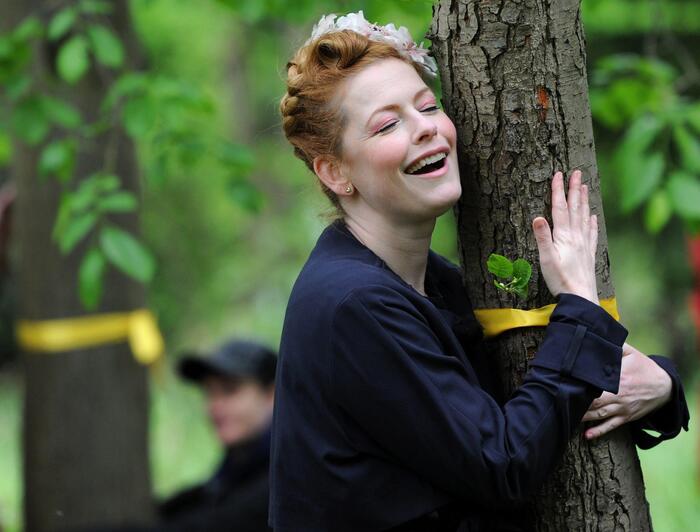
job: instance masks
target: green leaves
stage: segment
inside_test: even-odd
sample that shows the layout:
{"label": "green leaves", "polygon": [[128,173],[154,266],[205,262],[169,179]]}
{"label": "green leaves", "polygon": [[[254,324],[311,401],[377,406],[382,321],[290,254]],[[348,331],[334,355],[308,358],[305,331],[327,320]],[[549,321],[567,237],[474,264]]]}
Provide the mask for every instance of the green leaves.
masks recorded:
{"label": "green leaves", "polygon": [[88,250],[84,256],[79,269],[78,274],[79,295],[82,303],[89,310],[94,310],[100,301],[103,290],[103,279],[107,264],[104,256],[98,247],[93,247]]}
{"label": "green leaves", "polygon": [[47,37],[53,41],[57,40],[64,36],[73,26],[77,18],[77,11],[74,7],[70,6],[59,11],[54,15],[49,23],[47,30]]}
{"label": "green leaves", "polygon": [[502,278],[511,278],[513,275],[513,263],[504,256],[497,254],[491,254],[487,261],[487,267],[489,271],[496,276]]}
{"label": "green leaves", "polygon": [[60,49],[58,53],[56,66],[59,74],[64,80],[70,84],[74,84],[81,79],[86,72],[89,66],[88,43],[87,39],[82,35],[75,35],[68,40]]}
{"label": "green leaves", "polygon": [[647,203],[644,216],[645,227],[650,233],[655,234],[659,232],[669,221],[673,212],[673,207],[666,189],[660,189],[653,194]]}
{"label": "green leaves", "polygon": [[59,247],[62,253],[66,254],[73,250],[78,243],[90,232],[98,221],[98,215],[94,212],[79,213],[68,219],[58,236]]}
{"label": "green leaves", "polygon": [[681,124],[673,128],[674,137],[680,156],[683,168],[691,172],[700,173],[700,142],[696,136],[692,134]]}
{"label": "green leaves", "polygon": [[87,34],[91,44],[92,49],[98,62],[108,67],[117,68],[123,64],[124,56],[124,51],[121,41],[108,29],[104,26],[100,25],[90,25],[87,29]]}
{"label": "green leaves", "polygon": [[29,97],[20,102],[13,110],[11,117],[11,125],[13,130],[18,137],[25,142],[31,145],[37,144],[43,140],[49,131],[50,127],[50,121],[43,108],[41,99],[37,97]]}
{"label": "green leaves", "polygon": [[28,144],[35,145],[43,141],[53,125],[61,126],[67,129],[74,129],[82,124],[82,118],[76,109],[59,99],[43,95],[32,95],[21,100],[12,110],[10,121],[13,132],[22,140]]}
{"label": "green leaves", "polygon": [[75,155],[76,147],[75,142],[71,139],[63,139],[48,144],[41,152],[38,164],[38,170],[41,177],[52,175],[63,181],[67,181],[73,173],[75,162]]}
{"label": "green leaves", "polygon": [[44,112],[49,121],[57,125],[70,129],[74,129],[82,124],[82,118],[79,112],[71,105],[56,98],[48,96],[41,97],[41,105]]}
{"label": "green leaves", "polygon": [[688,101],[677,92],[676,81],[679,73],[672,65],[659,60],[630,55],[616,55],[607,58],[598,63],[593,79],[591,101],[595,118],[613,130],[629,125],[613,159],[620,186],[620,204],[623,212],[628,213],[643,206],[644,225],[649,232],[656,233],[665,227],[674,214],[682,218],[688,228],[700,226],[700,103]]}
{"label": "green leaves", "polygon": [[624,164],[624,169],[621,182],[623,195],[621,205],[623,212],[629,212],[643,203],[657,188],[662,180],[665,164],[664,156],[660,152],[655,152],[649,155],[639,154],[636,158],[626,160]]}
{"label": "green leaves", "polygon": [[100,233],[100,247],[109,261],[124,273],[142,282],[147,282],[152,279],[155,269],[155,262],[151,254],[141,243],[128,233],[114,226],[105,226]]}
{"label": "green leaves", "polygon": [[63,254],[71,253],[81,242],[94,241],[83,257],[78,274],[80,300],[89,309],[94,309],[99,302],[102,292],[102,281],[107,265],[111,264],[127,275],[141,282],[147,282],[152,279],[155,269],[155,261],[151,254],[142,243],[128,232],[106,221],[106,216],[113,213],[125,213],[134,211],[137,207],[137,200],[131,192],[120,189],[121,183],[116,175],[95,173],[83,180],[75,190],[63,193],[54,227],[53,237]]}
{"label": "green leaves", "polygon": [[512,262],[504,256],[497,254],[491,254],[487,261],[487,267],[489,271],[497,277],[505,281],[494,280],[494,283],[497,288],[506,292],[514,294],[524,299],[528,297],[528,284],[531,278],[532,272],[532,267],[529,262],[523,259],[519,258]]}
{"label": "green leaves", "polygon": [[693,219],[700,219],[700,183],[696,178],[689,174],[681,171],[677,171],[669,177],[668,189],[670,198],[674,208],[682,217]]}
{"label": "green leaves", "polygon": [[145,139],[152,130],[155,124],[156,118],[156,109],[154,103],[150,98],[141,96],[128,101],[124,107],[122,115],[122,119],[126,130],[129,135],[136,139]]}

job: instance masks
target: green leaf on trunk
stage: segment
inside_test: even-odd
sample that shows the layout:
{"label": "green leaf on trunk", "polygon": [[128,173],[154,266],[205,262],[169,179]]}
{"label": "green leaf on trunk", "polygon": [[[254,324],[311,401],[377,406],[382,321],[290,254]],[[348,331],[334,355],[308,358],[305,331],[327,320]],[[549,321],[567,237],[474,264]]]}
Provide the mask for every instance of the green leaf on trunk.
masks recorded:
{"label": "green leaf on trunk", "polygon": [[80,80],[87,71],[89,66],[88,45],[87,39],[81,35],[76,35],[67,41],[59,50],[57,57],[57,70],[62,79],[71,84],[73,84]]}
{"label": "green leaf on trunk", "polygon": [[515,286],[520,287],[527,287],[532,275],[532,267],[529,262],[521,258],[519,258],[514,261],[513,266],[513,277],[515,281]]}
{"label": "green leaf on trunk", "polygon": [[104,256],[98,247],[92,247],[86,253],[82,259],[78,274],[79,288],[79,294],[82,304],[89,310],[94,310],[100,302],[103,289],[103,278],[106,267],[106,261]]}
{"label": "green leaf on trunk", "polygon": [[100,246],[108,261],[130,277],[142,282],[147,282],[152,279],[155,269],[155,262],[151,254],[139,241],[126,231],[113,226],[104,226],[100,233]]}
{"label": "green leaf on trunk", "polygon": [[487,260],[487,267],[490,272],[498,277],[508,279],[513,276],[513,263],[504,256],[498,254],[492,253]]}
{"label": "green leaf on trunk", "polygon": [[103,25],[90,25],[87,29],[87,34],[90,40],[93,52],[98,62],[108,67],[117,68],[123,64],[124,56],[124,51],[122,43],[115,34]]}

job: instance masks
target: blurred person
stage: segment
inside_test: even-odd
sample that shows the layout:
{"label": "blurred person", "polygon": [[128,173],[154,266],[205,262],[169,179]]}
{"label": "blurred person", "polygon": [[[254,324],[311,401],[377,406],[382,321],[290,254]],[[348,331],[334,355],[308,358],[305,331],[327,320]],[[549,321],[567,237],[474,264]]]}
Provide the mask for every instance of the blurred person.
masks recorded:
{"label": "blurred person", "polygon": [[180,361],[178,368],[181,378],[200,386],[205,396],[207,415],[224,450],[224,457],[212,477],[203,483],[180,492],[160,505],[159,511],[165,530],[200,531],[214,532],[219,531],[257,532],[270,530],[267,523],[269,488],[268,472],[269,464],[270,429],[274,392],[274,380],[277,356],[271,349],[258,343],[244,340],[230,340],[209,356],[189,355]]}

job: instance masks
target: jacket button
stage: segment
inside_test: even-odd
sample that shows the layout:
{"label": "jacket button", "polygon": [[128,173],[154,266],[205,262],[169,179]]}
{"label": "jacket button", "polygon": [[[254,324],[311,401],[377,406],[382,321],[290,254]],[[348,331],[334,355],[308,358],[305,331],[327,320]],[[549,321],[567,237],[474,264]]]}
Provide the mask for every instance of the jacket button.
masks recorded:
{"label": "jacket button", "polygon": [[610,376],[613,374],[614,370],[613,366],[610,364],[605,364],[603,368],[605,375],[609,377]]}

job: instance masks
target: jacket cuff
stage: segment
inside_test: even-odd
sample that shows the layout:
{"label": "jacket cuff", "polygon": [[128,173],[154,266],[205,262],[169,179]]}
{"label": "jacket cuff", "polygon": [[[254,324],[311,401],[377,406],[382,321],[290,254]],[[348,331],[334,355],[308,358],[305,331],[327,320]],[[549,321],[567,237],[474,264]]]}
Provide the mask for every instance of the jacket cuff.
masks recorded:
{"label": "jacket cuff", "polygon": [[622,346],[627,335],[627,330],[599,306],[583,298],[570,294],[561,294],[557,305],[552,313],[545,338],[531,365],[551,369],[565,376],[570,376],[585,382],[597,389],[617,393],[619,385]]}
{"label": "jacket cuff", "polygon": [[622,346],[629,332],[606,311],[600,306],[582,297],[568,293],[562,293],[557,296],[557,304],[550,318],[550,322],[560,322],[578,324],[583,324],[595,334],[611,342]]}
{"label": "jacket cuff", "polygon": [[[671,396],[668,402],[660,408],[635,422],[633,436],[636,444],[642,449],[647,449],[653,447],[662,441],[673,438],[680,433],[681,429],[688,431],[689,412],[681,379],[674,364],[669,358],[656,355],[648,356],[668,373],[672,381],[672,387]],[[660,433],[656,437],[643,430],[650,430]]]}

